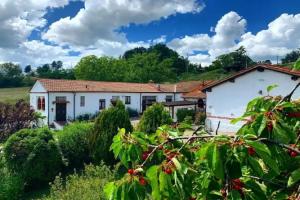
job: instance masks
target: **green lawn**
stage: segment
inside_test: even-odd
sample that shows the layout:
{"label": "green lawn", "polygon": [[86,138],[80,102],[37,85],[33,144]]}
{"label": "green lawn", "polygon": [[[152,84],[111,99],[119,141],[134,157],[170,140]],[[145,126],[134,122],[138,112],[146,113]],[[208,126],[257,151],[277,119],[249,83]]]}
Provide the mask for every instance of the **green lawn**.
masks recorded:
{"label": "green lawn", "polygon": [[17,88],[0,88],[0,102],[13,103],[20,99],[25,99],[23,100],[29,101],[29,93],[30,87],[21,87]]}

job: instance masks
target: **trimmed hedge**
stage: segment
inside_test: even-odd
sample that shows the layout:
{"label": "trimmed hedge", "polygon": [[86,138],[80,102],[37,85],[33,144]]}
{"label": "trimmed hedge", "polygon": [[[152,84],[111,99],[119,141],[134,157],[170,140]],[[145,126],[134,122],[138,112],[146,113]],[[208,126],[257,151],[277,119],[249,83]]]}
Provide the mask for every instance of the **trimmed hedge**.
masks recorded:
{"label": "trimmed hedge", "polygon": [[55,140],[54,140],[52,132],[49,129],[43,128],[39,129],[24,129],[19,131],[11,136],[7,141],[4,147],[4,156],[7,163],[7,166],[10,171],[19,175],[20,175],[28,186],[40,186],[40,184],[46,184],[50,181],[52,181],[59,172],[62,166],[62,156],[59,148]]}

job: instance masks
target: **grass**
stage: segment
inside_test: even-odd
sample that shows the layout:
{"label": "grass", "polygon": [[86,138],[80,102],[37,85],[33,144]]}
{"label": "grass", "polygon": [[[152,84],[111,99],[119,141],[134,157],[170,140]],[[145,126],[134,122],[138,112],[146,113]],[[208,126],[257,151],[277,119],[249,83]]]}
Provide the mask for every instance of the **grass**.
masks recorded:
{"label": "grass", "polygon": [[10,103],[14,103],[18,100],[23,99],[27,101],[29,101],[29,93],[30,87],[19,87],[17,88],[0,88],[0,102]]}

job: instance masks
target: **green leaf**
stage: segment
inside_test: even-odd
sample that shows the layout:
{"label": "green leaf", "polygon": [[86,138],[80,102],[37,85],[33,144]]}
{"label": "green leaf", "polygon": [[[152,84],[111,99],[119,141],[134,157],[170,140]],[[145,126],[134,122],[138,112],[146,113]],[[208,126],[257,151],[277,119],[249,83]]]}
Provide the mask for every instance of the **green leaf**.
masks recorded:
{"label": "green leaf", "polygon": [[163,193],[164,198],[167,197],[169,197],[170,186],[172,187],[171,183],[170,176],[165,173],[161,171],[159,174],[159,180],[160,192]]}
{"label": "green leaf", "polygon": [[260,152],[267,153],[265,154],[271,155],[271,153],[267,145],[264,144],[260,142],[256,141],[246,140],[246,143],[250,146],[254,148],[257,153]]}
{"label": "green leaf", "polygon": [[263,117],[259,128],[258,131],[258,136],[260,136],[265,129],[267,125],[267,121],[266,117]]}
{"label": "green leaf", "polygon": [[300,168],[292,172],[288,180],[288,187],[292,186],[293,185],[299,181],[300,181]]}
{"label": "green leaf", "polygon": [[273,127],[273,131],[274,139],[279,142],[281,142],[287,144],[289,143],[291,139],[289,138],[287,133],[286,130],[281,127],[279,123],[275,123]]}
{"label": "green leaf", "polygon": [[274,89],[278,87],[278,85],[276,84],[274,84],[267,87],[267,92],[270,92]]}
{"label": "green leaf", "polygon": [[241,166],[240,164],[235,157],[231,157],[230,161],[226,164],[226,169],[227,167],[229,177],[233,179],[238,178],[242,176]]}
{"label": "green leaf", "polygon": [[155,165],[153,166],[152,166],[147,170],[146,175],[147,177],[150,181],[151,186],[152,190],[152,198],[155,200],[160,200],[161,198],[160,188],[159,186],[158,171],[159,167]]}
{"label": "green leaf", "polygon": [[296,71],[300,70],[300,58],[294,63],[293,70]]}
{"label": "green leaf", "polygon": [[114,199],[114,195],[116,187],[114,183],[115,182],[109,182],[109,183],[105,185],[104,190],[104,194],[105,192],[106,197],[108,200],[112,200]]}
{"label": "green leaf", "polygon": [[181,165],[179,161],[178,162],[177,157],[176,159],[175,157],[171,159],[174,164],[176,168],[176,169],[180,171],[181,169]]}
{"label": "green leaf", "polygon": [[253,171],[260,177],[262,177],[264,173],[264,172],[261,166],[258,161],[257,159],[256,161],[256,159],[252,157],[248,157],[248,160]]}
{"label": "green leaf", "polygon": [[224,175],[223,162],[220,156],[220,153],[217,145],[215,144],[214,144],[208,149],[207,154],[207,159],[216,177],[223,180],[224,179]]}

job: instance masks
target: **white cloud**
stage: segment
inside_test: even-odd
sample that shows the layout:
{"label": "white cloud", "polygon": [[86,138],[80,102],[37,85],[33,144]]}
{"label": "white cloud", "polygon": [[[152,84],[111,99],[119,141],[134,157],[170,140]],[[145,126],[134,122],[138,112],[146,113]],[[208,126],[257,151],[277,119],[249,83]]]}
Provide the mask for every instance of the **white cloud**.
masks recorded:
{"label": "white cloud", "polygon": [[31,41],[27,41],[21,44],[18,48],[13,51],[9,51],[6,49],[0,48],[0,61],[3,62],[13,62],[18,63],[24,65],[30,64],[34,66],[37,66],[41,64],[53,62],[51,61],[55,60],[62,60],[65,62],[66,66],[69,66],[75,64],[79,59],[80,58],[76,57],[69,56],[69,51],[71,50],[65,49],[61,48],[63,47],[58,46],[54,46],[48,45],[43,42],[35,40]]}
{"label": "white cloud", "polygon": [[43,38],[55,43],[62,44],[67,44],[73,46],[87,46],[92,45],[99,40],[115,41],[125,43],[127,42],[126,36],[118,31],[120,27],[128,26],[131,24],[144,24],[179,13],[199,12],[204,7],[195,0],[162,0],[158,1],[148,0],[114,0],[116,1],[108,0],[85,0],[85,7],[80,10],[75,17],[71,18],[69,17],[60,19],[60,20],[52,24],[47,32],[43,34]]}
{"label": "white cloud", "polygon": [[[245,33],[246,25],[246,20],[244,19],[235,12],[229,12],[222,17],[218,22],[215,28],[211,28],[211,31],[215,33],[212,37],[207,34],[197,34],[190,36],[186,36],[182,38],[177,38],[168,43],[168,46],[179,52],[181,55],[185,56],[188,54],[193,54],[188,58],[193,62],[198,63],[202,63],[203,66],[208,65],[218,56],[224,53],[231,51],[236,45],[236,41],[240,40],[242,35]],[[196,53],[199,51],[205,51],[209,54]]]}
{"label": "white cloud", "polygon": [[43,27],[46,23],[46,21],[43,17],[46,11],[46,8],[51,8],[63,6],[68,4],[68,0],[1,0],[0,3],[0,42],[0,47],[10,48],[14,48],[26,40],[27,38],[33,30],[39,27]]}
{"label": "white cloud", "polygon": [[295,49],[300,47],[300,14],[294,15],[283,14],[269,24],[267,29],[260,31],[256,34],[253,34],[250,32],[245,33],[241,38],[241,42],[237,45],[242,45],[246,47],[249,55],[257,59],[262,59],[260,60],[269,59],[273,59],[277,56],[283,56],[287,53]]}
{"label": "white cloud", "polygon": [[[202,63],[202,65],[209,65],[217,56],[234,50],[241,46],[245,47],[249,56],[258,61],[270,59],[270,60],[275,61],[277,56],[283,56],[295,49],[300,47],[300,14],[295,15],[283,14],[273,21],[269,23],[267,29],[259,31],[255,34],[246,31],[246,20],[244,19],[235,12],[229,12],[222,17],[218,22],[215,28],[210,28],[214,35],[210,36],[206,34],[197,34],[180,38],[176,38],[167,44],[175,50],[177,50],[181,55],[186,56],[187,53],[190,54],[189,59],[193,62],[198,63]],[[208,54],[199,53],[196,51],[204,51]]]}

